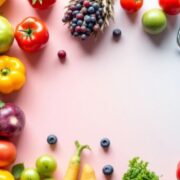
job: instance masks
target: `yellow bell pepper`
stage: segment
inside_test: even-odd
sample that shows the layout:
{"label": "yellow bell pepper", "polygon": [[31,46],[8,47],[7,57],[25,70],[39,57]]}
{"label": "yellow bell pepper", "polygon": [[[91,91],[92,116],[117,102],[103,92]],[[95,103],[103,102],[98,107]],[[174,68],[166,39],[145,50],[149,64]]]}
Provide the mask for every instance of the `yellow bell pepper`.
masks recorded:
{"label": "yellow bell pepper", "polygon": [[0,0],[0,7],[4,4],[6,0]]}
{"label": "yellow bell pepper", "polygon": [[20,89],[24,84],[26,80],[26,76],[25,74],[26,72],[24,64],[18,59],[13,57],[5,56],[0,56],[0,93],[2,93],[7,94]]}
{"label": "yellow bell pepper", "polygon": [[9,171],[5,170],[0,170],[0,180],[14,180],[14,177],[13,176]]}
{"label": "yellow bell pepper", "polygon": [[96,177],[94,169],[89,165],[87,164],[85,164],[83,168],[80,180],[96,180]]}

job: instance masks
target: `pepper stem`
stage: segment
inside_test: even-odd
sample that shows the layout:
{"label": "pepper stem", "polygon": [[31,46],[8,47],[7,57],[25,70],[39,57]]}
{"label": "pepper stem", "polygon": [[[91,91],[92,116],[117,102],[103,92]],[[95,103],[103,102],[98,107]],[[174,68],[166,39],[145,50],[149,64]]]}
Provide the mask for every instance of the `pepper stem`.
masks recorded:
{"label": "pepper stem", "polygon": [[0,109],[4,107],[5,105],[5,103],[4,102],[0,100]]}
{"label": "pepper stem", "polygon": [[4,76],[8,75],[10,71],[8,68],[5,68],[1,70],[1,74]]}

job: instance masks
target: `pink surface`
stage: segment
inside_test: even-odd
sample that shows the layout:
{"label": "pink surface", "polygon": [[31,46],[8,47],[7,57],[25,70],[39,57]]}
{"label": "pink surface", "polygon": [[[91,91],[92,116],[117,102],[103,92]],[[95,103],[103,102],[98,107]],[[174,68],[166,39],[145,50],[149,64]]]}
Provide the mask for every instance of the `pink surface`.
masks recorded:
{"label": "pink surface", "polygon": [[[161,35],[156,37],[151,37],[143,32],[141,25],[141,15],[146,9],[159,6],[155,0],[145,1],[145,5],[138,15],[134,16],[129,16],[120,9],[118,2],[116,2],[115,13],[115,23],[111,23],[111,27],[94,43],[93,41],[82,43],[72,38],[64,25],[61,21],[67,0],[59,0],[54,8],[43,12],[38,12],[31,8],[26,0],[7,0],[7,2],[0,12],[11,21],[14,26],[27,16],[38,16],[46,22],[49,28],[50,34],[50,40],[47,47],[39,53],[33,54],[27,54],[21,51],[15,42],[11,50],[8,54],[12,56],[17,56],[26,64],[28,80],[24,88],[19,92],[10,96],[2,97],[7,101],[12,101],[22,107],[26,114],[27,122],[24,133],[20,138],[18,144],[18,153],[17,162],[24,162],[27,167],[34,167],[35,159],[40,155],[46,153],[52,154],[57,158],[59,165],[56,179],[62,179],[66,169],[68,162],[74,150],[73,140],[79,139],[82,143],[86,143],[90,144],[93,150],[92,152],[85,152],[83,156],[83,163],[87,162],[94,166],[97,174],[97,179],[101,180],[105,179],[101,172],[103,164],[112,164],[115,169],[115,173],[112,179],[116,180],[120,179],[127,168],[128,160],[135,156],[139,156],[143,159],[149,161],[151,169],[164,176],[160,179],[167,180],[171,180],[175,179],[175,172],[177,163],[180,159],[180,145],[179,141],[180,133],[179,129],[180,123],[180,117],[179,108],[180,98],[179,94],[180,90],[179,52],[176,45],[176,34],[178,26],[178,17],[169,17],[169,23],[167,31]],[[59,141],[58,145],[53,151],[46,142],[46,137],[52,133],[57,134]],[[109,137],[111,140],[111,147],[109,153],[104,153],[99,144],[101,137]],[[120,27],[122,31],[122,39],[117,43],[112,41],[111,34],[114,27]],[[61,64],[57,57],[57,51],[61,49],[66,50],[68,55],[66,64]]]}

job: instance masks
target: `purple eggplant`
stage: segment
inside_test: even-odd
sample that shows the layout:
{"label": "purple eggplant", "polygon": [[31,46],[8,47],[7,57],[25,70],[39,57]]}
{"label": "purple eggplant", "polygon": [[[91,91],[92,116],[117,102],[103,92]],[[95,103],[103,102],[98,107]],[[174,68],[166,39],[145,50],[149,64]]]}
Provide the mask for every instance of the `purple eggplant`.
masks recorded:
{"label": "purple eggplant", "polygon": [[11,138],[19,136],[24,128],[25,124],[25,116],[23,112],[19,107],[12,103],[5,103],[1,101],[0,102],[0,137]]}

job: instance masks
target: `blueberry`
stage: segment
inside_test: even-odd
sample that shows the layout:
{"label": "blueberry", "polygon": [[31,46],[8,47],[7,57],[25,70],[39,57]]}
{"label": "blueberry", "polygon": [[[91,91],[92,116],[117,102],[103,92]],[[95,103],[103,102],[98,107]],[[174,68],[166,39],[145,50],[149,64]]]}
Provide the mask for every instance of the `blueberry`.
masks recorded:
{"label": "blueberry", "polygon": [[102,170],[104,175],[107,176],[111,176],[113,174],[114,170],[113,166],[111,165],[106,165],[102,168],[104,169]]}
{"label": "blueberry", "polygon": [[52,145],[52,144],[56,144],[57,142],[57,137],[54,135],[49,135],[47,138],[47,142]]}
{"label": "blueberry", "polygon": [[77,25],[81,26],[83,23],[83,21],[82,20],[78,20]]}
{"label": "blueberry", "polygon": [[94,7],[90,6],[92,7],[89,7],[87,11],[89,12],[87,13],[93,14],[95,11]]}
{"label": "blueberry", "polygon": [[113,32],[113,37],[116,38],[120,38],[121,34],[121,30],[119,29],[114,29]]}
{"label": "blueberry", "polygon": [[87,39],[87,35],[86,34],[82,34],[81,37],[82,40],[86,40]]}
{"label": "blueberry", "polygon": [[100,145],[104,148],[108,148],[110,145],[110,140],[108,138],[104,138],[100,141]]}
{"label": "blueberry", "polygon": [[73,17],[72,22],[76,24],[78,20],[75,18],[74,19]]}
{"label": "blueberry", "polygon": [[79,10],[81,9],[82,5],[78,3],[76,6],[76,9]]}

